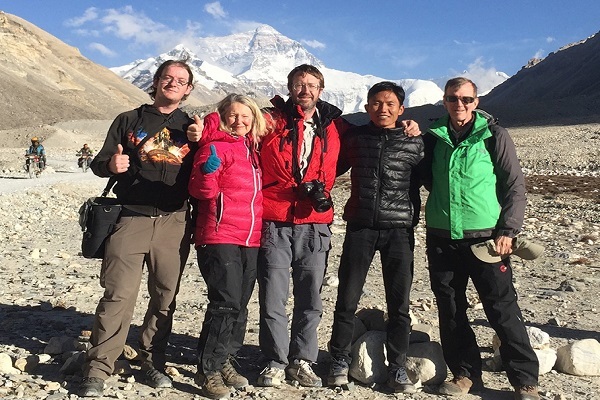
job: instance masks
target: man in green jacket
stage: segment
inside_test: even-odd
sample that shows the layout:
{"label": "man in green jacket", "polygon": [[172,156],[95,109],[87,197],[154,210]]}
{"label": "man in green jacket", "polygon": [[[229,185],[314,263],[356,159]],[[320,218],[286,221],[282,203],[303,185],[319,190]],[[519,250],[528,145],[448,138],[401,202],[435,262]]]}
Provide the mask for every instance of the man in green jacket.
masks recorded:
{"label": "man in green jacket", "polygon": [[[512,281],[512,272],[508,256],[513,250],[513,240],[521,229],[526,204],[524,179],[514,145],[507,131],[491,120],[489,115],[475,110],[478,104],[476,85],[470,80],[460,77],[449,80],[445,87],[443,103],[448,114],[434,122],[425,136],[425,185],[431,190],[426,204],[427,248],[431,286],[437,300],[441,340],[445,359],[455,378],[440,385],[439,394],[459,395],[483,389],[481,358],[475,335],[468,322],[466,288],[470,277],[477,290],[490,324],[501,340],[500,352],[509,380],[515,391],[515,399],[538,400],[538,361],[529,341]],[[472,253],[471,246],[490,239],[494,241],[496,254],[503,257],[500,261],[492,263],[483,262]]]}

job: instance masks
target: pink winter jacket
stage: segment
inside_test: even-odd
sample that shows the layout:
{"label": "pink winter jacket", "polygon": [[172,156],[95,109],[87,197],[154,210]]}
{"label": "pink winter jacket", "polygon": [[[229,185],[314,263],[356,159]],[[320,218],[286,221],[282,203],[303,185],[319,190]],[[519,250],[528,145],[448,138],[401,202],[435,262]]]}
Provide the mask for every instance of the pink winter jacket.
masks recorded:
{"label": "pink winter jacket", "polygon": [[[196,222],[194,241],[196,246],[208,244],[232,244],[249,247],[259,247],[260,242],[263,208],[262,204],[261,175],[256,153],[249,137],[236,137],[218,130],[219,116],[216,112],[205,116],[202,146],[196,154],[189,184],[189,194],[199,200],[198,214]],[[210,145],[215,145],[217,155],[221,160],[221,164],[215,172],[206,175],[201,169],[210,154]]]}

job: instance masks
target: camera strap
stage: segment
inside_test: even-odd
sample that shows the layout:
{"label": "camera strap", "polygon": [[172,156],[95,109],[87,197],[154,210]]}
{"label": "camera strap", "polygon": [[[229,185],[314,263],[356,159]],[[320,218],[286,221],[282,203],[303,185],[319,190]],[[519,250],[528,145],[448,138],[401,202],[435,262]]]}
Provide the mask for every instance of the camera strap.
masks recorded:
{"label": "camera strap", "polygon": [[[299,136],[298,125],[305,122],[301,119],[293,119],[290,131],[289,140],[291,141],[292,149],[292,175],[297,184],[300,185],[302,181],[302,177],[299,162]],[[320,137],[321,149],[318,173],[318,177],[320,180],[324,180],[324,173],[323,169],[325,152],[327,152],[327,137],[326,133],[323,129],[321,121],[318,112],[312,117],[315,124],[314,135],[312,139],[314,143],[316,137]],[[314,146],[313,146],[310,154],[307,159],[309,163],[314,153]]]}

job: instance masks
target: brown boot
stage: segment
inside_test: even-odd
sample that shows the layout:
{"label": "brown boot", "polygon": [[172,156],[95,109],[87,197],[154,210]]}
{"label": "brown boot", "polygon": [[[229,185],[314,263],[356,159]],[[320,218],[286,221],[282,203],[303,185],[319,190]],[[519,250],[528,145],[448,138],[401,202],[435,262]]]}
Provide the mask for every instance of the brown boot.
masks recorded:
{"label": "brown boot", "polygon": [[228,386],[234,387],[236,389],[241,389],[249,384],[248,380],[238,372],[232,364],[230,359],[228,359],[223,366],[221,373],[225,384]]}
{"label": "brown boot", "polygon": [[525,386],[518,386],[514,387],[515,391],[514,398],[516,400],[540,400],[540,395],[539,397],[537,386],[523,385]]}
{"label": "brown boot", "polygon": [[229,388],[225,384],[221,372],[219,371],[208,372],[205,374],[199,371],[198,372],[195,377],[195,383],[201,387],[201,391],[202,395],[208,398],[213,399],[219,399],[229,397],[231,392]]}
{"label": "brown boot", "polygon": [[480,378],[473,378],[473,379],[463,376],[458,376],[460,377],[455,377],[450,381],[445,382],[439,386],[438,394],[453,395],[461,395],[471,393],[477,393],[483,389],[483,384]]}

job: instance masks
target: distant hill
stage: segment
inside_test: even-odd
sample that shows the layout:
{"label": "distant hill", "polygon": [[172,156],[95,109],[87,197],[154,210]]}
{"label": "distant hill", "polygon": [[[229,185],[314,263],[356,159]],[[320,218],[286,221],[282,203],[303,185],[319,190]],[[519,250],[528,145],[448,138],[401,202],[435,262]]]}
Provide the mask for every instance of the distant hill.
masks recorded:
{"label": "distant hill", "polygon": [[492,113],[500,119],[501,123],[530,125],[539,124],[590,122],[600,122],[600,32],[584,40],[564,47],[534,64],[523,67],[519,72],[495,88],[487,95],[481,98],[480,107]]}
{"label": "distant hill", "polygon": [[151,101],[148,95],[135,86],[121,78],[105,67],[98,65],[83,57],[77,49],[62,42],[58,39],[19,17],[0,11],[0,78],[3,88],[0,92],[0,131],[19,128],[46,125],[68,120],[113,119],[119,112],[133,108],[142,103]]}

